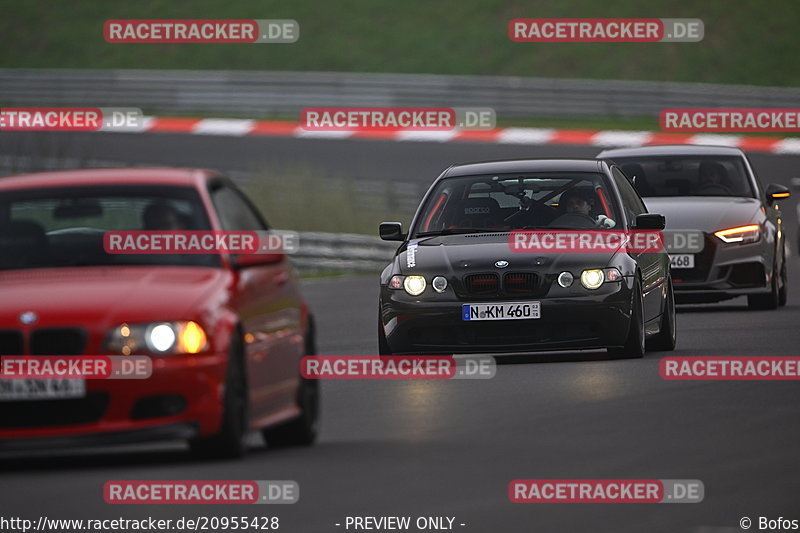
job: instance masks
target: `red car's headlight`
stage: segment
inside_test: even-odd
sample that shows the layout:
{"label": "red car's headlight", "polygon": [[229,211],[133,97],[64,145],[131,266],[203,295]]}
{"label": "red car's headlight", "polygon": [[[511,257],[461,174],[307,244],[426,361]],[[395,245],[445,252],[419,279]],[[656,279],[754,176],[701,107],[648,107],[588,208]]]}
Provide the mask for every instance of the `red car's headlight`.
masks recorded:
{"label": "red car's headlight", "polygon": [[111,354],[134,355],[138,353],[167,354],[195,354],[200,353],[208,347],[208,340],[204,328],[194,321],[176,321],[133,325],[123,324],[110,331],[105,344],[105,350]]}

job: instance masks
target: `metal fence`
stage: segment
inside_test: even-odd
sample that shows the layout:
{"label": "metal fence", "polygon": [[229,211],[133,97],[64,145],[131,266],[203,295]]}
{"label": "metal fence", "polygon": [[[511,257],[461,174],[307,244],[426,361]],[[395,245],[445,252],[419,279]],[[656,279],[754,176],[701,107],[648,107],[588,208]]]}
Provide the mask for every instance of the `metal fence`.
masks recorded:
{"label": "metal fence", "polygon": [[669,107],[796,107],[800,102],[800,89],[691,83],[439,75],[302,72],[38,69],[2,69],[0,73],[0,105],[59,106],[75,105],[136,107],[159,113],[192,113],[248,116],[297,115],[301,109],[311,106],[404,106],[493,107],[499,116],[511,118],[544,117],[564,118],[652,116]]}
{"label": "metal fence", "polygon": [[[797,107],[800,103],[800,89],[706,84],[503,77],[302,72],[28,69],[0,69],[0,106],[104,106],[137,107],[158,113],[185,113],[239,115],[246,116],[293,115],[308,106],[406,106],[493,107],[499,116],[512,118],[539,117],[652,116],[669,107]],[[388,264],[397,245],[366,235],[301,232],[300,237],[301,248],[292,260],[301,271],[321,270],[378,271]],[[24,161],[24,155],[0,157],[0,175],[43,166],[42,157],[30,156],[31,161]],[[411,209],[415,206],[421,192],[415,184],[407,184],[401,196]],[[122,162],[81,160],[73,166],[119,166]],[[65,168],[63,157],[46,157],[45,168]],[[242,183],[246,178],[231,170],[232,176]],[[365,184],[357,183],[358,189],[370,189]],[[373,194],[386,194],[381,188]]]}
{"label": "metal fence", "polygon": [[341,234],[314,232],[299,232],[299,248],[297,252],[291,255],[292,261],[300,271],[339,271],[379,272],[390,263],[399,243],[386,242],[377,237],[354,234]]}

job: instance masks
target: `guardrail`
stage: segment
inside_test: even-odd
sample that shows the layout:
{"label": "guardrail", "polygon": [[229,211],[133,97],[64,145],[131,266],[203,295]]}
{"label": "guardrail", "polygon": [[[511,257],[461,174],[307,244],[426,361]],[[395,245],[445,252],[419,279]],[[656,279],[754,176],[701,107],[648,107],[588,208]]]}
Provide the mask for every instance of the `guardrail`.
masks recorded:
{"label": "guardrail", "polygon": [[390,263],[399,243],[386,242],[377,237],[355,234],[342,234],[315,232],[299,232],[299,248],[297,252],[289,256],[300,272],[338,270],[347,271],[370,272],[379,272]]}
{"label": "guardrail", "polygon": [[791,88],[691,83],[409,74],[229,71],[120,70],[25,69],[1,69],[0,74],[0,106],[105,106],[138,107],[151,112],[166,113],[186,112],[245,116],[296,115],[307,106],[402,106],[493,107],[498,116],[512,118],[543,117],[567,118],[652,116],[669,107],[796,107],[800,99],[800,88]]}

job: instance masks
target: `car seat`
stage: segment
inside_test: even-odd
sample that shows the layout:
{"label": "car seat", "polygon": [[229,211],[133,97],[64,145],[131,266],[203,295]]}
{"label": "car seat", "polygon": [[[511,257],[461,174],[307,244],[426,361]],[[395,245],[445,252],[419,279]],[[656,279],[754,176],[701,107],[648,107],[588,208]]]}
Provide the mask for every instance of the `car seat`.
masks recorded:
{"label": "car seat", "polygon": [[488,197],[480,197],[476,198],[468,198],[460,203],[454,224],[460,228],[493,228],[502,227],[501,210],[499,203],[494,198]]}

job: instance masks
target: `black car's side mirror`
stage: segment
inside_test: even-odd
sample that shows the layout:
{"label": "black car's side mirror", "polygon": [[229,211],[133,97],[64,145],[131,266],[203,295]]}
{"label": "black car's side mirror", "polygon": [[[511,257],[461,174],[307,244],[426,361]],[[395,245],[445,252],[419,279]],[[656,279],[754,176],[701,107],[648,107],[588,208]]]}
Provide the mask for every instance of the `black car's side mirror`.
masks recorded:
{"label": "black car's side mirror", "polygon": [[641,230],[664,230],[666,225],[666,220],[664,215],[648,213],[636,216],[634,229]]}
{"label": "black car's side mirror", "polygon": [[786,187],[782,185],[774,183],[772,183],[767,186],[766,191],[766,195],[768,203],[771,204],[781,199],[789,198],[791,194],[790,190]]}
{"label": "black car's side mirror", "polygon": [[405,240],[406,236],[402,231],[402,224],[398,222],[382,222],[379,227],[379,234],[381,239],[387,241],[401,241]]}

